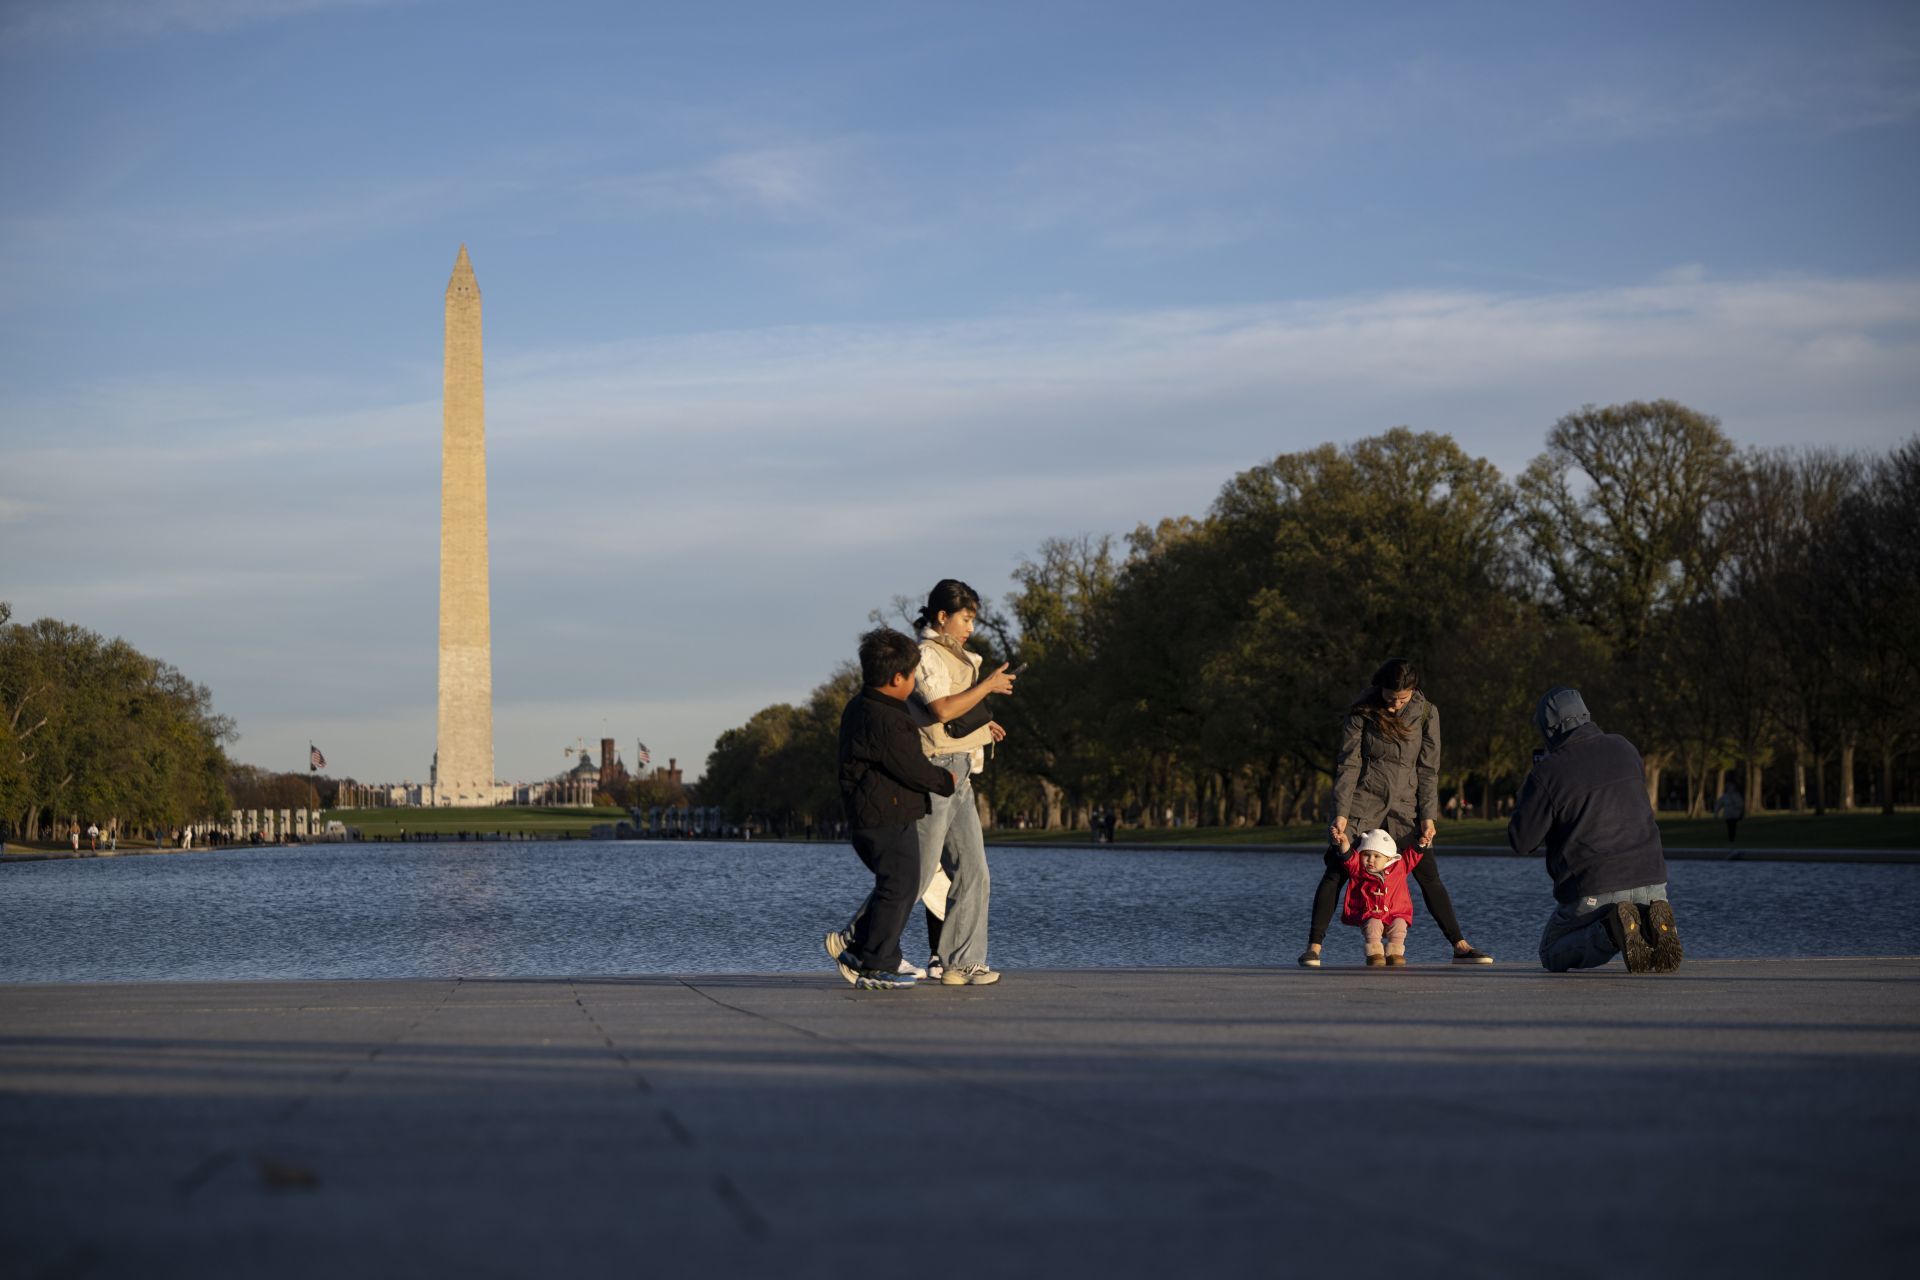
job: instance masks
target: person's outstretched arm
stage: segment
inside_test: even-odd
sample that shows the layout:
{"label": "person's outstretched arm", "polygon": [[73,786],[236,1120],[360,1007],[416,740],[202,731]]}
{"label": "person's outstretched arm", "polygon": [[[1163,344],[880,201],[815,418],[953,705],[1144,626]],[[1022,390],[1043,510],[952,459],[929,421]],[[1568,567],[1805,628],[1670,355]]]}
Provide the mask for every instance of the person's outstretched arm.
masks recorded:
{"label": "person's outstretched arm", "polygon": [[920,751],[917,734],[877,733],[877,765],[902,784],[915,790],[946,796],[952,795],[956,788],[955,778],[946,769],[935,764]]}
{"label": "person's outstretched arm", "polygon": [[1544,842],[1552,827],[1551,806],[1544,787],[1540,785],[1536,774],[1530,772],[1517,798],[1507,833],[1509,844],[1517,854],[1530,854]]}
{"label": "person's outstretched arm", "polygon": [[1335,760],[1330,833],[1344,853],[1346,843],[1345,820],[1352,803],[1360,768],[1364,720],[1359,714],[1348,715],[1343,725]]}
{"label": "person's outstretched arm", "polygon": [[1439,814],[1437,779],[1441,753],[1441,735],[1438,709],[1429,702],[1423,719],[1422,740],[1416,763],[1416,823],[1423,844],[1430,842],[1432,829]]}

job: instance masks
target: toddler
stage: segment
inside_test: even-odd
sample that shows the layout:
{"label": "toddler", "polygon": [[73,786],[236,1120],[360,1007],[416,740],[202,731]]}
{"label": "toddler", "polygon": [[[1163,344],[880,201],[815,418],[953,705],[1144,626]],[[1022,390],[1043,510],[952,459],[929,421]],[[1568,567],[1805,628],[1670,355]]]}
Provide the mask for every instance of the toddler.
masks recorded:
{"label": "toddler", "polygon": [[1364,834],[1346,859],[1347,881],[1341,921],[1362,928],[1366,960],[1368,966],[1404,966],[1405,935],[1412,918],[1412,905],[1407,886],[1408,874],[1423,858],[1420,849],[1411,846],[1401,852],[1385,829],[1375,829]]}

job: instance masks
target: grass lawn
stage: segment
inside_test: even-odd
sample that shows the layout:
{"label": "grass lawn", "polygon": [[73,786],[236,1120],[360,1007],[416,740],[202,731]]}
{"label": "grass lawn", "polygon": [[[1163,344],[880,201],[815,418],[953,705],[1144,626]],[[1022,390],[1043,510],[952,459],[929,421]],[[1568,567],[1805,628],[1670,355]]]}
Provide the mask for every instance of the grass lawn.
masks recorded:
{"label": "grass lawn", "polygon": [[584,836],[592,826],[631,820],[625,811],[617,808],[565,808],[504,806],[483,808],[402,808],[331,810],[323,813],[323,820],[337,820],[372,839],[396,837],[403,828],[408,832],[488,832],[521,833],[559,837],[563,835]]}
{"label": "grass lawn", "polygon": [[[1873,849],[1920,850],[1920,810],[1902,810],[1891,816],[1873,812],[1830,813],[1822,817],[1787,813],[1755,815],[1743,821],[1739,830],[1739,846],[1751,848],[1796,849]],[[1123,828],[1116,833],[1117,843],[1234,845],[1323,844],[1325,827],[1314,824],[1273,827],[1210,827],[1142,830]],[[1674,849],[1727,847],[1725,824],[1713,819],[1691,819],[1665,812],[1658,819],[1665,845]],[[1439,823],[1439,845],[1504,845],[1506,821],[1463,820]],[[994,830],[988,837],[993,844],[1089,842],[1086,829],[1076,831]]]}

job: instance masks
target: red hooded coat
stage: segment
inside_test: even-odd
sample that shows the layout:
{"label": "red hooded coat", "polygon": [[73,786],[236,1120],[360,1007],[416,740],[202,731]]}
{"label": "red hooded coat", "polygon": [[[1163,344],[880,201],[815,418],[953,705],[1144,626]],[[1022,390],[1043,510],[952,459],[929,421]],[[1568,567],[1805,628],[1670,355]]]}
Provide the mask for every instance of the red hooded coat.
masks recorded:
{"label": "red hooded coat", "polygon": [[1408,874],[1424,856],[1418,848],[1409,847],[1381,873],[1376,874],[1363,869],[1362,854],[1356,849],[1346,859],[1347,886],[1343,900],[1342,922],[1359,927],[1367,919],[1412,921],[1413,911],[1407,884]]}

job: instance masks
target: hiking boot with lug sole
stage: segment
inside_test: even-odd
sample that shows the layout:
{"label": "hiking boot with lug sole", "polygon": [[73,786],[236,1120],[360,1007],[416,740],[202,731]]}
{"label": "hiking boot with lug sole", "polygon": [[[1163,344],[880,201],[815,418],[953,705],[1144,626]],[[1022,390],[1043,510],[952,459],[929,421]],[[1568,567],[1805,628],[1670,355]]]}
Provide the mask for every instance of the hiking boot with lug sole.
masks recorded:
{"label": "hiking boot with lug sole", "polygon": [[1670,902],[1657,900],[1642,909],[1645,929],[1652,951],[1652,969],[1656,972],[1672,972],[1680,966],[1683,958],[1683,950]]}
{"label": "hiking boot with lug sole", "polygon": [[1651,972],[1653,968],[1653,951],[1648,942],[1639,907],[1632,902],[1620,902],[1608,906],[1602,918],[1607,934],[1624,957],[1629,973]]}

